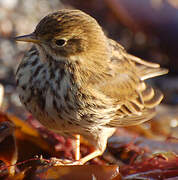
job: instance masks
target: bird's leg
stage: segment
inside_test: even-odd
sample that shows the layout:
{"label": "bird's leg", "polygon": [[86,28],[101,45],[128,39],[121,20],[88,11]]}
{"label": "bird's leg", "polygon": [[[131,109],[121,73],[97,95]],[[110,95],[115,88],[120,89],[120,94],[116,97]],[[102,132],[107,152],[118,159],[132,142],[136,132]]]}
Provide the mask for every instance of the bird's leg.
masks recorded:
{"label": "bird's leg", "polygon": [[[98,149],[97,149],[95,150],[91,153],[82,158],[78,160],[76,160],[73,162],[67,160],[63,160],[55,158],[51,158],[52,162],[52,163],[54,166],[69,165],[82,165],[86,163],[88,161],[102,154],[104,152]],[[76,155],[76,159],[78,158]],[[77,152],[76,154],[78,155]]]}
{"label": "bird's leg", "polygon": [[84,164],[88,161],[102,154],[102,151],[98,149],[95,150],[91,153],[84,157],[73,163],[75,164],[79,164],[80,165]]}
{"label": "bird's leg", "polygon": [[80,159],[80,135],[76,134],[78,135],[74,135],[75,137],[75,161],[81,160]]}
{"label": "bird's leg", "polygon": [[77,134],[73,136],[75,136],[75,161],[70,163],[65,164],[68,165],[82,165],[86,163],[88,161],[102,154],[103,151],[102,151],[98,149],[96,149],[91,153],[80,159],[80,135]]}
{"label": "bird's leg", "polygon": [[52,163],[54,166],[65,165],[73,165],[77,164],[75,165],[79,164],[80,156],[80,135],[78,134],[72,136],[76,137],[75,138],[75,160],[76,161],[72,162],[69,160],[64,160],[55,158],[51,158]]}
{"label": "bird's leg", "polygon": [[52,160],[52,164],[55,166],[66,165],[82,165],[86,163],[88,161],[96,157],[101,155],[104,152],[106,143],[105,142],[104,140],[102,148],[95,149],[93,152],[80,159],[80,135],[77,134],[72,136],[76,137],[75,138],[75,161],[71,162],[73,161],[67,160],[63,160],[55,158],[50,159]]}

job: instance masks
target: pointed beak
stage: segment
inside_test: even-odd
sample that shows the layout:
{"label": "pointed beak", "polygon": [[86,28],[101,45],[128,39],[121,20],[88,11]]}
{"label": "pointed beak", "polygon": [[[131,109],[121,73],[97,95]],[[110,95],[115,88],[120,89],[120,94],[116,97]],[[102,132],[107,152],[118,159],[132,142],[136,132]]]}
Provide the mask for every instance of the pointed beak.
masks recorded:
{"label": "pointed beak", "polygon": [[36,43],[40,43],[40,42],[39,38],[38,40],[34,33],[33,33],[26,35],[22,36],[18,36],[13,39],[16,41],[20,41],[29,42]]}

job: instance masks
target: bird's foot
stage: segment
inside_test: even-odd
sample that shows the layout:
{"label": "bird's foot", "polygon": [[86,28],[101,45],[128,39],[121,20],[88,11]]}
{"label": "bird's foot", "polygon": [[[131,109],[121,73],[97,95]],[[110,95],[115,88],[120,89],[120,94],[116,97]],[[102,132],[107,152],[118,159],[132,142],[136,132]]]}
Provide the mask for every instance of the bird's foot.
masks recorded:
{"label": "bird's foot", "polygon": [[52,158],[50,159],[51,165],[56,166],[75,165],[82,165],[89,161],[90,160],[102,154],[102,151],[98,150],[96,150],[86,156],[78,160],[73,161],[65,159]]}
{"label": "bird's foot", "polygon": [[60,159],[53,157],[55,158],[50,158],[50,164],[53,166],[61,166],[76,165],[83,165],[83,164],[80,160],[76,161],[72,161],[67,159]]}

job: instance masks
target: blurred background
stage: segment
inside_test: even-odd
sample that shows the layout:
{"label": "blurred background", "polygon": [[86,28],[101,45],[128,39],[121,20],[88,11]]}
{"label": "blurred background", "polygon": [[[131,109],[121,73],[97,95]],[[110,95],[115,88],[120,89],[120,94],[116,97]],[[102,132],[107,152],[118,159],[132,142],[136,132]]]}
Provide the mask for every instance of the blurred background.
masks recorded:
{"label": "blurred background", "polygon": [[25,51],[26,51],[30,48],[31,44],[27,43],[17,43],[12,40],[17,35],[23,35],[32,32],[40,19],[50,12],[64,8],[76,8],[82,10],[95,18],[103,28],[107,36],[114,39],[124,46],[128,52],[151,62],[156,62],[169,69],[169,73],[170,74],[153,79],[150,83],[162,90],[165,96],[163,103],[158,109],[158,119],[161,119],[161,124],[165,119],[165,123],[169,123],[170,128],[176,128],[178,124],[178,0],[91,0],[89,1],[77,0],[13,0],[0,0],[0,84],[2,85],[1,90],[4,89],[5,95],[2,101],[1,110],[12,113],[24,119],[26,119],[27,112],[25,111],[20,102],[16,91],[15,78],[15,71]]}

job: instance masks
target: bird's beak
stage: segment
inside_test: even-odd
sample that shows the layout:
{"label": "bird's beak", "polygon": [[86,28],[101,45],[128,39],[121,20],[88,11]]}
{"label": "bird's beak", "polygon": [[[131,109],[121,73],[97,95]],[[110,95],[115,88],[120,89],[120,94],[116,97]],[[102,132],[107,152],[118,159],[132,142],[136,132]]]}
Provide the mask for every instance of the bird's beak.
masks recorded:
{"label": "bird's beak", "polygon": [[26,35],[22,36],[18,36],[13,39],[16,41],[22,41],[26,42],[39,43],[40,42],[39,38],[38,40],[34,33],[33,33]]}

